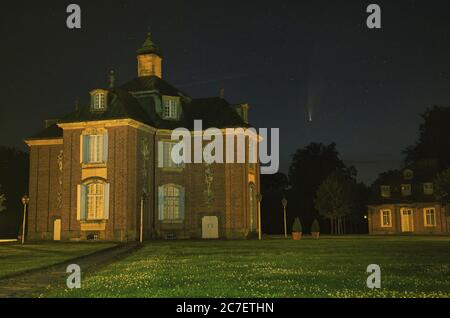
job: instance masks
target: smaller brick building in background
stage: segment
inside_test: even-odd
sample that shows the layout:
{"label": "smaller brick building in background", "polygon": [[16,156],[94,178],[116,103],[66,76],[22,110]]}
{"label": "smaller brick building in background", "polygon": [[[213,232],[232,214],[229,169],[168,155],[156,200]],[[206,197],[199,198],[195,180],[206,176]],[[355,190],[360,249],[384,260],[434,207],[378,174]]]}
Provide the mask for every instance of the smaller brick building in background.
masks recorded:
{"label": "smaller brick building in background", "polygon": [[433,161],[424,161],[399,171],[390,171],[382,174],[372,187],[369,203],[368,214],[369,234],[398,234],[402,233],[423,234],[448,234],[450,231],[450,217],[444,206],[435,199],[433,181],[437,171],[436,166]]}
{"label": "smaller brick building in background", "polygon": [[257,195],[260,191],[259,165],[248,160],[249,144],[259,137],[244,130],[236,130],[234,152],[239,148],[239,138],[244,137],[245,161],[238,163],[195,163],[175,164],[170,155],[174,143],[171,139],[171,133],[175,128],[184,127],[193,133],[194,120],[202,120],[203,130],[215,126],[223,131],[227,128],[248,128],[248,104],[229,104],[223,96],[207,98],[194,98],[174,87],[162,79],[162,55],[149,35],[143,45],[137,52],[138,76],[122,85],[116,87],[112,73],[109,87],[95,89],[90,92],[90,102],[76,107],[75,111],[60,119],[46,122],[46,128],[26,141],[30,149],[30,176],[29,191],[30,201],[27,218],[27,238],[31,240],[83,240],[92,239],[126,241],[139,240],[142,231],[143,239],[160,238],[243,238],[257,231]]}

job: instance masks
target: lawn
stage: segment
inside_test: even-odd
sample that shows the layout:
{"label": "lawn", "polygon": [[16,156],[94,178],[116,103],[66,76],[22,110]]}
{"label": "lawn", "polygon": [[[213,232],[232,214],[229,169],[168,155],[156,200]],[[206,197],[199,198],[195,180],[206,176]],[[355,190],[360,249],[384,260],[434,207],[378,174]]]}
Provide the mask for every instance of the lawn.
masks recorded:
{"label": "lawn", "polygon": [[8,275],[14,274],[33,269],[44,267],[55,264],[80,256],[86,255],[94,252],[98,250],[113,246],[115,244],[107,243],[62,243],[28,243],[24,245],[17,244],[8,244],[4,243],[0,244],[0,279]]}
{"label": "lawn", "polygon": [[[450,297],[450,237],[384,237],[351,236],[347,237],[327,237],[317,241],[307,238],[300,241],[277,239],[258,241],[158,241],[146,243],[144,247],[128,257],[110,265],[99,271],[83,277],[81,289],[65,290],[51,290],[47,296],[77,297]],[[366,287],[367,274],[366,269],[369,264],[378,264],[381,268],[381,290],[372,290]]]}

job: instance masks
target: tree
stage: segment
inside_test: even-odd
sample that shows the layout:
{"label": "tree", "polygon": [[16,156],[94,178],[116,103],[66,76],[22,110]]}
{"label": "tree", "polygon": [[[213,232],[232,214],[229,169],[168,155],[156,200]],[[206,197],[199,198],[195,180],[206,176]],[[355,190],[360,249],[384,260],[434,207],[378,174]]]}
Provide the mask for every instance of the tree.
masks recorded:
{"label": "tree", "polygon": [[[314,201],[319,187],[330,174],[337,171],[352,178],[356,178],[356,169],[353,167],[347,167],[339,157],[339,153],[336,149],[336,144],[332,143],[328,145],[321,143],[311,143],[305,147],[297,150],[293,155],[291,164],[289,168],[289,181],[292,187],[288,194],[288,208],[289,212],[295,211],[300,216],[301,213],[302,220],[308,228],[318,216],[315,206]],[[290,221],[295,216],[288,212]]]}
{"label": "tree", "polygon": [[315,206],[320,215],[330,220],[331,230],[331,234],[344,234],[343,222],[343,218],[347,215],[351,213],[354,206],[355,186],[356,184],[352,178],[338,171],[335,171],[321,184],[317,192],[317,196],[315,202]]}
{"label": "tree", "polygon": [[23,207],[21,201],[21,197],[28,192],[29,162],[29,154],[15,148],[0,146],[0,183],[2,186],[2,193],[7,200],[3,202],[6,209],[3,213],[0,214],[0,238],[7,238],[16,237],[22,224]]}
{"label": "tree", "polygon": [[421,160],[432,159],[436,159],[440,171],[450,166],[450,135],[448,132],[448,124],[450,121],[450,107],[443,107],[435,106],[428,109],[420,116],[423,118],[423,122],[419,128],[419,137],[417,142],[413,145],[406,148],[403,152],[406,156],[405,161],[405,165],[410,165]]}
{"label": "tree", "polygon": [[263,199],[261,203],[262,225],[265,233],[276,234],[284,232],[283,211],[281,200],[284,197],[289,186],[288,179],[286,175],[280,172],[272,175],[268,174],[261,175],[261,192],[263,196]]}
{"label": "tree", "polygon": [[[5,210],[6,210],[5,204],[6,198],[6,197],[1,191],[0,194],[0,212],[1,212]],[[1,184],[0,186],[0,192],[1,190]]]}
{"label": "tree", "polygon": [[436,199],[446,205],[450,203],[450,168],[449,168],[439,173],[438,173],[434,180],[435,190],[434,192],[435,194]]}

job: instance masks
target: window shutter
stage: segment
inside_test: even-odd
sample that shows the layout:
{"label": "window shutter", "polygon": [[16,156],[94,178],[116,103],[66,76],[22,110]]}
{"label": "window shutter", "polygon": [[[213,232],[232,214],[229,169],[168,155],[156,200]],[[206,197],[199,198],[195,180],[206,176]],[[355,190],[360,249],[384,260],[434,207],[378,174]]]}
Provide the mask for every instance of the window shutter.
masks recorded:
{"label": "window shutter", "polygon": [[179,205],[179,209],[180,209],[179,213],[179,217],[180,219],[184,219],[185,213],[185,188],[183,187],[180,188]]}
{"label": "window shutter", "polygon": [[80,134],[80,150],[79,148],[80,152],[80,163],[83,163],[83,148],[84,150],[83,145],[83,134]]}
{"label": "window shutter", "polygon": [[107,220],[109,219],[109,200],[110,184],[108,183],[106,183],[104,187],[104,219]]}
{"label": "window shutter", "polygon": [[159,220],[163,220],[164,218],[164,188],[163,186],[159,186],[158,189],[158,206],[159,216]]}
{"label": "window shutter", "polygon": [[88,163],[89,161],[90,140],[90,136],[88,135],[83,135],[83,163]]}
{"label": "window shutter", "polygon": [[164,167],[164,142],[160,141],[158,143],[158,167],[160,168]]}
{"label": "window shutter", "polygon": [[80,220],[86,220],[86,213],[87,209],[86,204],[87,195],[86,194],[87,186],[85,185],[81,185],[80,188]]}
{"label": "window shutter", "polygon": [[86,217],[86,186],[84,185],[77,185],[77,220],[84,220]]}
{"label": "window shutter", "polygon": [[77,220],[80,220],[81,216],[81,185],[77,185]]}
{"label": "window shutter", "polygon": [[108,160],[108,133],[105,133],[103,136],[103,162],[105,162],[105,164]]}

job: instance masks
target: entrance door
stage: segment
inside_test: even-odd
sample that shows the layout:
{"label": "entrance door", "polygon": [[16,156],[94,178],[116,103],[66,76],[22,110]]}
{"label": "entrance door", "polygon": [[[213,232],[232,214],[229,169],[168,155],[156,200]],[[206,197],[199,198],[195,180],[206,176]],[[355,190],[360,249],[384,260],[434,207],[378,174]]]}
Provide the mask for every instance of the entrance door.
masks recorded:
{"label": "entrance door", "polygon": [[205,239],[212,239],[217,238],[219,237],[218,232],[218,217],[216,216],[204,216],[202,219],[202,238]]}
{"label": "entrance door", "polygon": [[55,219],[54,222],[54,239],[55,241],[59,241],[61,238],[61,219]]}
{"label": "entrance door", "polygon": [[413,218],[413,213],[412,209],[406,208],[402,209],[401,210],[401,222],[402,232],[412,232],[414,231]]}

